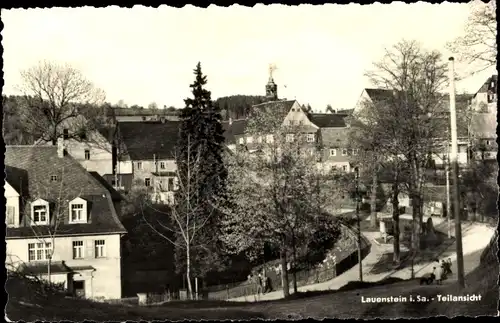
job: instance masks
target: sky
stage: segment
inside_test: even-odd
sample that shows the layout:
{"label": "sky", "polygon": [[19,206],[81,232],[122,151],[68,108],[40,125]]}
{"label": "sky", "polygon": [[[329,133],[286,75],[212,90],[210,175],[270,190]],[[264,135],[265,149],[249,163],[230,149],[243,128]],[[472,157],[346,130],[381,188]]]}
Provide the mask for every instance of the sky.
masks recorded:
{"label": "sky", "polygon": [[[159,107],[166,106],[184,107],[183,100],[191,95],[189,86],[194,80],[193,70],[199,60],[208,79],[207,89],[212,92],[212,98],[233,95],[264,95],[269,73],[269,64],[275,64],[277,69],[273,74],[280,98],[296,99],[302,104],[310,104],[315,111],[324,111],[328,103],[335,109],[348,109],[353,108],[363,89],[371,85],[363,74],[372,67],[372,63],[381,59],[385,50],[402,39],[417,40],[424,48],[440,50],[446,58],[451,55],[445,48],[445,43],[463,34],[469,10],[468,3],[454,3],[432,4],[422,2],[410,4],[400,2],[391,4],[307,5],[294,6],[272,5],[257,5],[252,8],[240,6],[199,8],[191,6],[180,8],[135,6],[130,9],[113,6],[104,8],[83,7],[79,8],[23,9],[2,10],[4,59],[4,94],[16,94],[21,81],[20,71],[35,65],[41,60],[69,63],[106,93],[106,101],[112,103],[122,100],[130,106],[136,104],[145,106],[155,101]],[[489,70],[457,83],[457,90],[474,93],[493,71]],[[455,66],[460,72],[460,61]]]}

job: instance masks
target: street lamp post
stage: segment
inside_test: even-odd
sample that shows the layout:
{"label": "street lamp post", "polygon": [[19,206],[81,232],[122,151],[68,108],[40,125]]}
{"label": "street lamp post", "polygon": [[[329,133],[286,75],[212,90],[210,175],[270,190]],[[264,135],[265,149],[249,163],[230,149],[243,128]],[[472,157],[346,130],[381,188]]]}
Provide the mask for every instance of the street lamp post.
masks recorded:
{"label": "street lamp post", "polygon": [[455,103],[455,91],[454,68],[454,58],[450,56],[449,61],[450,69],[449,67],[450,89],[450,101],[451,145],[451,156],[450,156],[452,168],[454,210],[455,230],[456,247],[457,257],[457,278],[460,289],[465,287],[464,268],[462,243],[461,220],[460,216],[459,195],[459,180],[457,156],[458,150],[457,125]]}
{"label": "street lamp post", "polygon": [[361,235],[361,230],[359,210],[360,209],[359,202],[359,168],[355,166],[355,187],[356,209],[356,213],[358,232],[357,231],[358,248],[358,252],[359,274],[359,281],[363,283],[362,261],[362,256]]}

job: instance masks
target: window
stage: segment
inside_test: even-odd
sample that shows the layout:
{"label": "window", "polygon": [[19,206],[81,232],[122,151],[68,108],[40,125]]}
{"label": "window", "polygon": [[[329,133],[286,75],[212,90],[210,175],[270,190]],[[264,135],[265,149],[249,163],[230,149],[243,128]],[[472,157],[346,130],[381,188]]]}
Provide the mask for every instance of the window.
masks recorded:
{"label": "window", "polygon": [[273,143],[273,135],[266,135],[266,142],[269,143]]}
{"label": "window", "polygon": [[63,128],[63,139],[66,140],[69,138],[69,130],[65,128],[64,130]]}
{"label": "window", "polygon": [[97,258],[101,258],[106,256],[105,249],[105,240],[95,240],[95,257]]}
{"label": "window", "polygon": [[337,154],[337,150],[335,149],[330,149],[330,156],[336,156]]}
{"label": "window", "polygon": [[358,156],[359,150],[359,149],[352,149],[352,155],[356,156],[357,154]]}
{"label": "window", "polygon": [[307,134],[307,142],[314,142],[315,138],[314,134]]}
{"label": "window", "polygon": [[47,206],[45,205],[36,205],[34,206],[33,207],[33,220],[34,224],[46,224],[48,223],[47,214]]}
{"label": "window", "polygon": [[7,206],[6,219],[6,224],[9,225],[14,225],[15,223],[15,213],[16,209],[15,206]]}
{"label": "window", "polygon": [[136,164],[136,168],[139,170],[143,169],[142,168],[142,162],[137,162]]}
{"label": "window", "polygon": [[53,182],[57,182],[58,180],[58,176],[56,175],[51,175],[50,177],[50,181]]}
{"label": "window", "polygon": [[84,153],[85,155],[85,160],[90,160],[90,151],[89,149],[85,149]]}
{"label": "window", "polygon": [[346,149],[342,149],[342,156],[347,156],[348,154],[348,150]]}
{"label": "window", "polygon": [[84,245],[83,241],[73,241],[73,259],[83,259],[84,257]]}
{"label": "window", "polygon": [[244,138],[239,138],[239,144],[242,145],[244,144]]}
{"label": "window", "polygon": [[247,143],[252,143],[253,142],[253,138],[251,137],[247,137]]}
{"label": "window", "polygon": [[28,246],[28,260],[31,261],[40,261],[47,260],[51,257],[52,251],[52,243],[48,242],[49,243],[43,243],[39,242],[37,243],[29,243]]}
{"label": "window", "polygon": [[294,141],[294,134],[287,134],[286,137],[286,142],[290,142],[289,143]]}
{"label": "window", "polygon": [[170,177],[172,178],[168,178],[168,184],[167,191],[173,191],[174,189],[174,178]]}
{"label": "window", "polygon": [[146,121],[146,117],[144,116],[142,116],[142,120],[145,121]]}
{"label": "window", "polygon": [[151,179],[149,178],[145,178],[144,182],[146,187],[150,187],[151,185]]}
{"label": "window", "polygon": [[342,168],[343,171],[347,171],[347,166],[345,165],[343,165]]}
{"label": "window", "polygon": [[487,141],[485,142],[488,147],[490,145],[490,141],[489,140],[485,140]]}
{"label": "window", "polygon": [[82,222],[86,220],[84,216],[84,205],[82,204],[71,204],[71,222]]}
{"label": "window", "polygon": [[166,167],[166,165],[164,161],[161,161],[160,164],[160,169],[165,169]]}

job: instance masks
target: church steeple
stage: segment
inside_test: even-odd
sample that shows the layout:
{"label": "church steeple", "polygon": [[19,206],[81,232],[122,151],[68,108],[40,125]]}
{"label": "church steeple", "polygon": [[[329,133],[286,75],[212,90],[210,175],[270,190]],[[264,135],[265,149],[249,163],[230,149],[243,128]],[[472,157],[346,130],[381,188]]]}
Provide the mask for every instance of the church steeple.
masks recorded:
{"label": "church steeple", "polygon": [[273,71],[276,70],[276,66],[272,64],[269,67],[269,78],[268,82],[266,86],[266,98],[271,101],[275,101],[278,100],[277,90],[277,86],[274,82],[272,75]]}

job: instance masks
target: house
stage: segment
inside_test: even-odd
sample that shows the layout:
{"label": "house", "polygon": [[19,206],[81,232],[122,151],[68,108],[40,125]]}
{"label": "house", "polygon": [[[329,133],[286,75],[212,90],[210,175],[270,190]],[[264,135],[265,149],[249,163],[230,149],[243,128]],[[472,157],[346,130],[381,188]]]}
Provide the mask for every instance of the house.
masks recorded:
{"label": "house", "polygon": [[31,146],[7,146],[5,155],[6,175],[4,195],[7,201],[6,214],[6,267],[10,270],[18,270],[27,275],[48,279],[50,271],[50,280],[55,283],[61,283],[70,294],[93,299],[118,299],[122,297],[121,260],[121,238],[127,232],[118,217],[116,206],[120,198],[100,183],[98,173],[91,174],[65,151],[62,137],[56,146],[35,145]]}
{"label": "house", "polygon": [[470,130],[472,146],[476,147],[473,158],[476,160],[495,160],[497,155],[498,147],[496,141],[497,136],[496,132],[497,122],[497,85],[498,79],[497,75],[493,75],[492,77],[488,78],[475,95],[471,103],[472,114],[471,119]]}
{"label": "house", "polygon": [[118,122],[117,127],[117,134],[120,145],[120,154],[128,156],[132,165],[133,179],[131,184],[131,188],[148,190],[154,200],[163,203],[172,203],[174,191],[177,186],[177,178],[176,173],[177,169],[175,161],[175,149],[179,133],[180,121],[155,121],[135,122]]}
{"label": "house", "polygon": [[[444,162],[448,153],[451,149],[451,145],[449,137],[450,118],[449,113],[449,96],[444,93],[442,99],[439,104],[429,116],[435,124],[443,127],[442,136],[435,138],[434,150],[431,156],[433,162],[436,167],[440,168],[444,167]],[[354,108],[353,113],[358,113],[363,109],[375,105],[384,104],[384,102],[390,102],[394,96],[394,91],[386,89],[381,89],[365,88],[362,92]],[[469,135],[467,122],[465,116],[461,115],[457,123],[458,139],[458,160],[459,164],[463,165],[467,164],[468,160]],[[467,94],[461,94],[456,96],[456,103],[457,111],[462,114],[466,112],[471,96]],[[449,146],[447,148],[447,141]]]}
{"label": "house", "polygon": [[[105,178],[116,189],[124,190],[131,181],[132,175],[132,164],[126,155],[118,155],[118,151],[114,142],[116,129],[115,125],[102,125],[87,127],[81,127],[80,125],[86,122],[84,116],[79,116],[77,121],[67,119],[62,126],[62,138],[65,142],[65,148],[68,154],[81,164],[88,172],[96,172]],[[53,143],[40,139],[35,142],[35,145],[53,145]]]}
{"label": "house", "polygon": [[[317,160],[319,169],[328,171],[334,168],[348,172],[351,171],[350,159],[353,152],[349,147],[347,140],[348,126],[345,120],[349,114],[313,113],[302,106],[295,100],[279,100],[277,96],[277,86],[271,76],[266,87],[266,98],[270,101],[252,106],[250,116],[253,111],[258,110],[272,112],[280,121],[282,118],[284,126],[291,125],[300,126],[301,132],[305,134],[307,139],[307,143],[310,147],[311,154],[318,156]],[[251,134],[246,133],[246,128],[248,124],[248,118],[223,122],[224,134],[226,141],[228,147],[233,151],[238,147],[243,146],[252,151],[253,146],[256,142],[273,140],[273,134],[268,134],[260,138],[253,138]]]}

